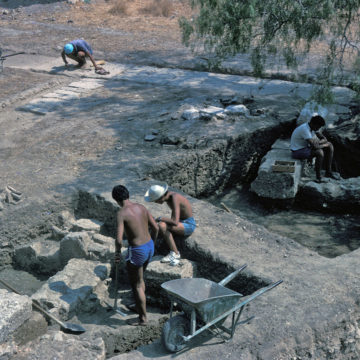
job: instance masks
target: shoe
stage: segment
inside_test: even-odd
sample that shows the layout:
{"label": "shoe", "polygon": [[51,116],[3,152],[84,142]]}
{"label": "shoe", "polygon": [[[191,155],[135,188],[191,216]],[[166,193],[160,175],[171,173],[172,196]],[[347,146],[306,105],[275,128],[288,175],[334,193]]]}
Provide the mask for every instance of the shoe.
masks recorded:
{"label": "shoe", "polygon": [[176,266],[180,264],[180,260],[176,258],[174,258],[170,261],[169,265],[172,266]]}
{"label": "shoe", "polygon": [[169,254],[161,259],[161,263],[169,263],[174,259],[180,259],[180,254],[181,253],[177,254],[173,251],[170,251]]}

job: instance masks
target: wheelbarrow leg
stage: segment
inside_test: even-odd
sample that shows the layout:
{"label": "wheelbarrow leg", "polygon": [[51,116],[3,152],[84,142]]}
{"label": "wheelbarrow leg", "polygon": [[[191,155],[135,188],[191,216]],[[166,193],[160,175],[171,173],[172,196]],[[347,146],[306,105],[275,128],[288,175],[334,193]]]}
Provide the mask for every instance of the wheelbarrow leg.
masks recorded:
{"label": "wheelbarrow leg", "polygon": [[171,300],[170,311],[170,318],[172,318],[173,310],[173,306],[174,302],[175,301]]}
{"label": "wheelbarrow leg", "polygon": [[192,309],[191,314],[191,325],[190,334],[193,335],[195,333],[196,329],[196,313],[195,309]]}

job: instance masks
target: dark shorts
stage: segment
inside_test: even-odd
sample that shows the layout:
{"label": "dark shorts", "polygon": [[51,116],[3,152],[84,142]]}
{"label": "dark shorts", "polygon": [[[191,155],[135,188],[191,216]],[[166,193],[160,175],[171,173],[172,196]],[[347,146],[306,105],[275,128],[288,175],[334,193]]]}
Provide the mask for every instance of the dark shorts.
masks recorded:
{"label": "dark shorts", "polygon": [[144,265],[147,262],[149,262],[154,254],[154,243],[152,239],[151,238],[148,242],[142,245],[138,246],[129,246],[128,248],[128,252],[126,257],[126,261],[128,261],[134,265],[139,267]]}
{"label": "dark shorts", "polygon": [[312,148],[306,147],[298,150],[293,151],[292,149],[292,157],[295,159],[301,159],[299,160],[305,159],[309,159],[313,157],[311,149]]}
{"label": "dark shorts", "polygon": [[183,224],[184,228],[184,235],[187,236],[191,235],[194,231],[196,227],[196,223],[194,218],[192,217],[179,221]]}

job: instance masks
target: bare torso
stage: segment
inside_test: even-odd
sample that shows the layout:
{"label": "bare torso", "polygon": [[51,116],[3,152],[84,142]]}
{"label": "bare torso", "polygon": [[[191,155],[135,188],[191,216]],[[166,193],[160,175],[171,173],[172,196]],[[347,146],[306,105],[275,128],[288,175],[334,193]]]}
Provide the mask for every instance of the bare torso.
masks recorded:
{"label": "bare torso", "polygon": [[[193,216],[192,212],[192,208],[190,202],[183,196],[177,193],[173,192],[171,192],[167,204],[169,206],[173,213],[174,213],[174,209],[176,206],[176,204],[178,204],[180,209],[179,220],[181,221]],[[174,216],[174,214],[172,214],[172,219]]]}
{"label": "bare torso", "polygon": [[120,211],[123,219],[124,225],[124,232],[130,246],[138,246],[147,243],[151,238],[148,227],[149,223],[149,215],[147,210],[142,204],[131,203],[124,207]]}

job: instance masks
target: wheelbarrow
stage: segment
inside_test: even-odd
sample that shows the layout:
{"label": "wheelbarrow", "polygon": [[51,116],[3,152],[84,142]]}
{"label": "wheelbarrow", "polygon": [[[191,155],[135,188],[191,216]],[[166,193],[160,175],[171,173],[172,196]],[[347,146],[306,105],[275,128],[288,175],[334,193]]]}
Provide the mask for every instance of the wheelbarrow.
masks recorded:
{"label": "wheelbarrow", "polygon": [[[177,352],[181,350],[185,347],[187,342],[199,334],[208,329],[210,330],[215,328],[227,334],[227,341],[232,339],[237,325],[249,322],[254,317],[238,322],[245,306],[251,301],[280,284],[282,280],[273,283],[256,291],[242,300],[243,295],[237,292],[225,287],[225,285],[238,275],[248,265],[244,265],[229,275],[218,283],[202,278],[190,278],[178,279],[165,282],[161,286],[167,293],[171,301],[170,314],[169,320],[164,324],[162,334],[162,341],[167,350],[171,352]],[[181,306],[183,313],[173,317],[173,311],[174,301]],[[226,328],[223,324],[229,315],[232,315],[231,328]]]}

